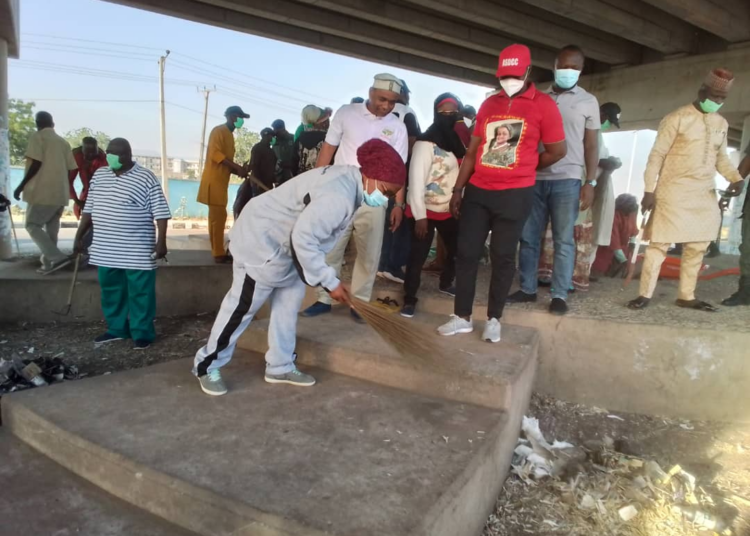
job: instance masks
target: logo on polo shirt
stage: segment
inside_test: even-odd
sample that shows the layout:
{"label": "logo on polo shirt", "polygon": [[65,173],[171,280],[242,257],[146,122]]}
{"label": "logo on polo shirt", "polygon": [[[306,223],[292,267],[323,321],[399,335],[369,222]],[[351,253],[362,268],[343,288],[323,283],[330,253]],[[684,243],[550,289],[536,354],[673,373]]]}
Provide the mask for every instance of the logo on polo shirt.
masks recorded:
{"label": "logo on polo shirt", "polygon": [[382,130],[382,134],[386,137],[391,137],[394,133],[394,131],[390,129],[387,128]]}
{"label": "logo on polo shirt", "polygon": [[502,67],[506,67],[517,66],[519,65],[519,59],[517,58],[505,58],[502,63]]}

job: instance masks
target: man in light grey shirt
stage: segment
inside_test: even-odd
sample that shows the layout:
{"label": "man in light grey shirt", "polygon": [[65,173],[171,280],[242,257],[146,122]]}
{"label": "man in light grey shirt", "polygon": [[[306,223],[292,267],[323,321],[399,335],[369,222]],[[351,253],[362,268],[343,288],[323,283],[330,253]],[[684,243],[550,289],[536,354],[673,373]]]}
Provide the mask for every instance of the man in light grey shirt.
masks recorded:
{"label": "man in light grey shirt", "polygon": [[[547,93],[556,101],[563,119],[568,154],[550,167],[538,170],[533,207],[522,233],[519,258],[520,290],[508,298],[508,303],[532,302],[537,300],[537,274],[542,238],[547,222],[551,221],[554,245],[554,266],[552,278],[550,313],[562,315],[567,312],[566,299],[572,280],[575,264],[576,246],[574,238],[574,226],[580,210],[587,210],[593,202],[598,168],[598,134],[601,126],[599,106],[596,98],[577,84],[585,59],[583,52],[576,46],[567,46],[560,51],[555,62],[555,82]],[[582,186],[582,179],[585,173],[586,180]]]}

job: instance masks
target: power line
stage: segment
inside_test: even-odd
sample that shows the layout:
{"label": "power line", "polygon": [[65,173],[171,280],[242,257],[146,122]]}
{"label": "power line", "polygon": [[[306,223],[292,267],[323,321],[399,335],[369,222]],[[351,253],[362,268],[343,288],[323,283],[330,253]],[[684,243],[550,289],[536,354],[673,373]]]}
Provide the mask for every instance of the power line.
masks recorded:
{"label": "power line", "polygon": [[108,57],[128,60],[133,61],[138,61],[153,62],[153,59],[140,58],[116,54],[108,54],[97,52],[88,52],[76,50],[61,50],[51,47],[43,47],[25,44],[23,49],[30,49],[57,52],[68,54],[77,54],[93,56]]}
{"label": "power line", "polygon": [[109,45],[122,46],[134,48],[159,51],[160,52],[165,49],[158,47],[151,47],[124,43],[110,42],[79,38],[75,38],[55,35],[23,32],[22,35],[62,40],[66,40],[92,43]]}
{"label": "power line", "polygon": [[[53,102],[74,102],[97,103],[158,103],[158,99],[97,99],[75,98],[34,98],[24,97],[23,100],[28,101]],[[182,109],[202,115],[202,111],[184,106],[170,101],[164,101],[167,105]],[[210,116],[217,119],[223,119],[223,117],[215,114],[207,114]]]}
{"label": "power line", "polygon": [[[323,97],[299,90],[298,88],[294,88],[280,84],[279,83],[252,76],[241,72],[234,73],[248,79],[289,90],[298,93],[305,94],[311,97],[325,101],[328,101],[329,97]],[[177,52],[175,52],[176,55],[184,57],[184,58],[216,68],[225,68],[223,66],[208,62],[195,57]]]}
{"label": "power line", "polygon": [[22,100],[29,101],[61,102],[95,102],[118,103],[122,103],[126,102],[131,103],[147,103],[159,102],[155,99],[88,99],[80,98],[76,99],[66,98],[30,98],[26,97]]}
{"label": "power line", "polygon": [[[86,67],[45,62],[31,61],[26,60],[13,64],[15,68],[20,68],[33,69],[52,72],[59,72],[67,74],[77,74],[105,78],[147,82],[156,82],[157,78],[153,76],[145,75],[123,71],[112,71],[100,69],[94,69]],[[202,84],[202,82],[192,80],[172,79],[167,82],[176,85],[190,86],[193,87]]]}
{"label": "power line", "polygon": [[301,110],[272,101],[262,100],[256,97],[252,96],[236,91],[226,89],[222,87],[218,87],[217,92],[228,96],[243,100],[245,100],[274,108],[288,113],[299,114]]}
{"label": "power line", "polygon": [[[265,93],[269,93],[268,89],[246,83],[240,80],[216,72],[201,68],[197,68],[176,60],[171,62],[179,68],[198,74],[211,76],[218,79],[228,81],[230,84],[256,91],[261,91]],[[299,98],[276,92],[275,95],[292,100],[298,101],[302,103],[309,104],[308,100]]]}
{"label": "power line", "polygon": [[[21,35],[28,36],[46,38],[65,41],[71,41],[104,45],[125,47],[137,49],[158,51],[161,52],[164,48],[128,44],[119,42],[112,42],[80,38],[65,37],[61,36],[28,32],[25,32]],[[283,85],[276,82],[238,72],[237,75],[247,79],[256,81],[264,84],[281,88],[297,93],[306,95],[314,99],[330,103],[329,98],[309,93],[293,87]],[[229,69],[213,62],[209,62],[190,55],[172,51],[172,55],[177,55],[194,62],[206,65],[212,68]],[[265,88],[259,88],[264,91],[269,91]],[[142,54],[144,53],[132,52],[134,54]],[[308,101],[301,100],[303,103]]]}
{"label": "power line", "polygon": [[[55,64],[43,62],[32,62],[26,61],[14,65],[15,68],[19,68],[66,74],[95,77],[95,78],[147,83],[153,83],[157,82],[157,78],[144,75],[138,75],[130,73],[100,70],[86,70],[85,68]],[[243,99],[291,113],[298,113],[299,111],[278,103],[267,101],[238,92],[222,89],[217,92],[238,98]],[[195,87],[202,84],[199,82],[184,80],[167,80],[166,84]],[[220,118],[220,117],[210,113],[211,117]]]}
{"label": "power line", "polygon": [[99,46],[93,47],[90,45],[83,45],[64,43],[51,43],[43,41],[32,40],[24,40],[24,46],[32,45],[39,46],[51,47],[56,50],[63,48],[67,49],[82,50],[89,52],[105,52],[128,55],[135,57],[141,57],[149,59],[153,59],[155,57],[155,53],[149,52],[141,52],[129,50],[105,48]]}

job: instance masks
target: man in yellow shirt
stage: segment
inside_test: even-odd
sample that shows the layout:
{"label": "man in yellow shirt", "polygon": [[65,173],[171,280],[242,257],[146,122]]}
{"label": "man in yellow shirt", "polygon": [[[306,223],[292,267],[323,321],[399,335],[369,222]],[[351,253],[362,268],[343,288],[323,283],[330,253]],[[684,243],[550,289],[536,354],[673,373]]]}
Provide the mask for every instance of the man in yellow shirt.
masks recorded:
{"label": "man in yellow shirt", "polygon": [[226,224],[228,199],[228,187],[231,173],[246,179],[248,173],[244,167],[234,162],[235,146],[233,135],[234,129],[243,127],[244,119],[251,117],[238,106],[230,106],[225,113],[227,122],[214,128],[210,134],[205,162],[198,194],[197,201],[208,206],[209,233],[212,252],[215,263],[228,263],[233,261],[224,248],[224,232]]}
{"label": "man in yellow shirt", "polygon": [[23,200],[28,204],[25,220],[25,227],[31,238],[40,250],[42,254],[40,259],[42,264],[41,273],[49,274],[71,263],[71,257],[60,251],[57,245],[61,216],[70,199],[68,176],[69,172],[77,167],[70,145],[55,132],[53,117],[48,112],[40,111],[35,116],[37,131],[30,136],[26,151],[27,165],[24,179],[14,192],[15,199],[19,200],[23,193]]}

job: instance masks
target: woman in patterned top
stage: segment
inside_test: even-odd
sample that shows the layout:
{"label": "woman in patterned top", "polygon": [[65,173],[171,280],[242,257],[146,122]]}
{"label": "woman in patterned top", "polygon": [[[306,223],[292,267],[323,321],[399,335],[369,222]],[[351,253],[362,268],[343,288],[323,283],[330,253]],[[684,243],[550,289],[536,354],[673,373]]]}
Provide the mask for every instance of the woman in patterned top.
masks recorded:
{"label": "woman in patterned top", "polygon": [[408,206],[406,212],[412,231],[412,243],[404,285],[405,297],[401,315],[408,318],[414,315],[417,300],[416,295],[420,285],[422,267],[429,253],[436,229],[443,240],[447,251],[447,258],[440,276],[440,292],[454,297],[455,258],[458,223],[451,215],[449,205],[461,161],[466,153],[465,148],[454,128],[456,122],[459,118],[462,105],[458,98],[450,93],[443,93],[434,102],[434,122],[418,139],[413,148],[409,173]]}

